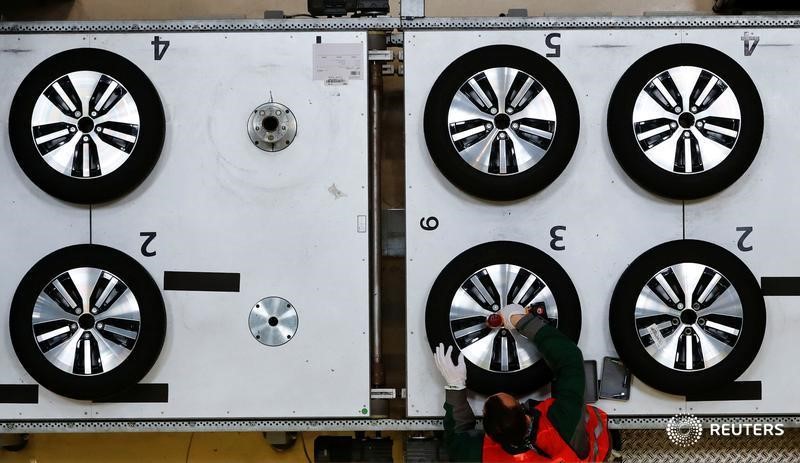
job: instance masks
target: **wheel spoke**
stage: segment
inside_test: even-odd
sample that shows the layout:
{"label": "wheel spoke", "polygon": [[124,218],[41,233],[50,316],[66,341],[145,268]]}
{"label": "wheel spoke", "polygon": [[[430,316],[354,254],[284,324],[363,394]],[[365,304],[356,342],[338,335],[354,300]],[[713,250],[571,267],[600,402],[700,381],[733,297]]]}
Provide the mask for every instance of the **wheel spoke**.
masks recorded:
{"label": "wheel spoke", "polygon": [[76,347],[81,338],[77,333],[64,342],[63,342],[57,346],[43,353],[46,359],[59,368],[65,371],[72,373],[73,369]]}
{"label": "wheel spoke", "polygon": [[699,120],[702,124],[697,127],[698,131],[707,138],[729,149],[733,148],[737,140],[740,126],[740,122],[738,119],[710,116]]}
{"label": "wheel spoke", "polygon": [[676,146],[674,165],[673,170],[680,173],[695,173],[704,171],[703,160],[701,154],[699,142],[691,131],[684,131],[678,139]]}
{"label": "wheel spoke", "polygon": [[685,297],[683,290],[679,281],[672,268],[668,268],[658,274],[649,281],[647,285],[662,302],[671,308],[679,311],[678,304],[683,304]]}
{"label": "wheel spoke", "polygon": [[519,73],[516,69],[506,68],[492,68],[484,72],[488,81],[496,96],[495,105],[499,112],[504,112],[506,107],[506,102],[513,82]]}
{"label": "wheel spoke", "polygon": [[541,359],[541,355],[533,343],[515,330],[510,332],[514,339],[516,346],[516,354],[520,365],[520,369],[533,364]]}
{"label": "wheel spoke", "polygon": [[505,100],[505,106],[517,113],[525,109],[544,89],[542,85],[530,76],[522,72],[518,72],[513,81]]}
{"label": "wheel spoke", "polygon": [[690,97],[690,103],[693,109],[696,108],[695,112],[700,112],[704,111],[714,104],[721,94],[725,92],[728,88],[727,84],[716,76],[705,70],[702,70],[699,75]]}
{"label": "wheel spoke", "polygon": [[494,174],[508,174],[517,173],[518,169],[514,146],[510,139],[497,137],[492,141],[488,172]]}
{"label": "wheel spoke", "polygon": [[110,121],[97,125],[97,136],[104,142],[117,149],[129,154],[132,152],[137,140],[139,128],[137,124],[129,124]]}
{"label": "wheel spoke", "polygon": [[75,136],[77,129],[73,124],[65,122],[54,122],[56,123],[45,124],[36,126],[32,129],[34,140],[41,155],[43,156],[55,149],[63,146]]}
{"label": "wheel spoke", "polygon": [[683,98],[673,80],[669,71],[665,71],[657,76],[650,82],[645,87],[644,91],[657,103],[665,110],[673,113],[677,108],[681,108]]}
{"label": "wheel spoke", "polygon": [[71,174],[73,177],[86,178],[101,176],[100,164],[97,147],[92,136],[83,136],[76,146],[73,157],[71,167]]}
{"label": "wheel spoke", "polygon": [[634,123],[634,129],[638,142],[643,151],[647,151],[672,137],[677,130],[677,123],[673,120],[664,117]]}
{"label": "wheel spoke", "polygon": [[484,111],[481,106],[476,106],[474,102],[468,96],[461,92],[457,92],[454,97],[451,103],[448,114],[448,123],[450,124],[472,120],[479,119],[485,122],[490,122],[493,117],[490,113]]}
{"label": "wheel spoke", "polygon": [[492,356],[489,370],[503,372],[516,371],[520,369],[520,365],[518,356],[515,338],[509,334],[508,330],[501,330],[494,338],[492,348]]}
{"label": "wheel spoke", "polygon": [[487,126],[487,122],[479,119],[473,119],[466,121],[451,123],[449,127],[451,138],[457,150],[462,151],[470,147],[487,138],[491,132],[491,125]]}
{"label": "wheel spoke", "polygon": [[100,117],[104,115],[114,107],[128,92],[116,81],[106,75],[101,75],[89,101],[89,110],[93,117]]}
{"label": "wheel spoke", "polygon": [[[662,292],[656,292],[649,285],[644,287],[637,300],[634,317],[639,318],[661,315],[669,315],[674,317],[678,316],[680,312],[672,301],[669,296]],[[664,297],[668,298],[669,302],[664,301]]]}
{"label": "wheel spoke", "polygon": [[493,352],[493,341],[499,331],[493,330],[489,330],[486,334],[468,345],[464,346],[459,345],[466,358],[467,358],[475,365],[486,370],[490,370]]}
{"label": "wheel spoke", "polygon": [[525,141],[537,147],[544,152],[549,148],[553,138],[555,130],[555,121],[530,118],[521,118],[514,121],[519,124],[518,129],[512,129],[516,135]]}
{"label": "wheel spoke", "polygon": [[492,146],[494,138],[491,136],[492,132],[483,132],[483,134],[477,135],[475,140],[470,146],[466,147],[459,153],[463,160],[476,169],[484,171],[488,171],[491,159]]}
{"label": "wheel spoke", "polygon": [[733,350],[732,346],[720,341],[720,340],[713,336],[709,336],[709,332],[706,330],[696,330],[695,333],[702,349],[704,362],[704,367],[708,368],[718,363],[726,357]]}
{"label": "wheel spoke", "polygon": [[730,287],[730,282],[717,272],[706,266],[693,292],[692,297],[693,302],[699,305],[697,308],[693,306],[696,310],[700,310],[710,306]]}
{"label": "wheel spoke", "polygon": [[695,330],[689,328],[681,332],[679,339],[675,357],[674,368],[681,370],[695,370],[705,368],[703,353],[701,347],[700,339],[696,334]]}
{"label": "wheel spoke", "polygon": [[103,369],[97,340],[89,332],[85,332],[76,346],[73,364],[73,374],[80,375],[90,375],[102,373]]}
{"label": "wheel spoke", "polygon": [[129,350],[132,349],[138,337],[140,322],[114,318],[108,318],[103,321],[102,328],[97,327],[97,332],[106,339]]}
{"label": "wheel spoke", "polygon": [[480,72],[468,80],[459,90],[477,107],[487,114],[491,114],[489,109],[498,107],[498,101],[497,96],[484,72]]}
{"label": "wheel spoke", "polygon": [[683,332],[679,330],[674,330],[672,334],[663,337],[663,340],[659,343],[653,343],[645,347],[648,353],[661,364],[674,368],[674,364],[680,338],[680,333]]}
{"label": "wheel spoke", "polygon": [[710,336],[732,347],[734,346],[739,337],[742,327],[742,319],[734,316],[714,315],[703,318],[704,322],[701,329]]}
{"label": "wheel spoke", "polygon": [[49,86],[43,93],[46,98],[63,114],[71,118],[79,116],[75,114],[82,112],[82,103],[68,75],[62,77]]}
{"label": "wheel spoke", "polygon": [[499,309],[500,299],[499,294],[491,278],[485,268],[472,276],[461,286],[472,298],[486,310],[495,311]]}
{"label": "wheel spoke", "polygon": [[90,298],[90,305],[93,314],[101,314],[110,308],[128,288],[125,284],[113,275],[107,272],[103,272],[99,277],[96,282]]}
{"label": "wheel spoke", "polygon": [[67,341],[74,335],[76,328],[73,328],[73,322],[66,320],[54,320],[50,321],[34,323],[33,330],[37,343],[43,354]]}
{"label": "wheel spoke", "polygon": [[83,310],[83,300],[80,293],[76,287],[69,273],[64,273],[55,279],[42,291],[48,296],[65,311],[73,314]]}
{"label": "wheel spoke", "polygon": [[518,168],[522,170],[526,170],[540,161],[546,153],[546,150],[541,148],[527,139],[521,137],[513,129],[507,132],[509,138],[514,147],[514,152]]}

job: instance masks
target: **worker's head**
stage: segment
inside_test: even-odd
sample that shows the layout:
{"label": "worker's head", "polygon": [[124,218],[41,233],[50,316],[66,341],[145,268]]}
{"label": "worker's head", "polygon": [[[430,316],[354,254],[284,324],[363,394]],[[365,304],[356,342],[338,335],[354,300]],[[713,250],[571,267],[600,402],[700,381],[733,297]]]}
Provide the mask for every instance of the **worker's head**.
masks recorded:
{"label": "worker's head", "polygon": [[484,430],[496,443],[513,446],[522,444],[527,436],[530,420],[521,404],[511,395],[504,393],[498,393],[487,398],[483,411],[483,420]]}

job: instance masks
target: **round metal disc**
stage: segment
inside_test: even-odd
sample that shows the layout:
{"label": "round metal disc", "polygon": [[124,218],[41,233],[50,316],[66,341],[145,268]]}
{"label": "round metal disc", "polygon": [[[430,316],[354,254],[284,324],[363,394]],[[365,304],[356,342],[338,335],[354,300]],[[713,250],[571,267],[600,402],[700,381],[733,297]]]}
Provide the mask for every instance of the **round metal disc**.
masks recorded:
{"label": "round metal disc", "polygon": [[450,310],[450,325],[452,334],[467,359],[478,367],[489,371],[502,373],[515,372],[531,366],[542,357],[533,344],[515,330],[506,330],[502,324],[491,323],[490,317],[506,305],[514,303],[527,307],[556,326],[558,321],[558,309],[552,292],[548,285],[530,270],[512,264],[496,264],[483,268],[476,272],[463,282],[453,298]]}
{"label": "round metal disc", "polygon": [[275,102],[263,104],[256,108],[250,115],[247,128],[249,137],[254,145],[263,151],[274,152],[282,150],[289,146],[293,141],[297,133],[297,122],[293,112],[284,105]]}
{"label": "round metal disc", "polygon": [[737,97],[724,80],[708,70],[693,66],[679,66],[664,71],[651,79],[640,92],[635,103],[633,113],[633,128],[640,147],[648,159],[662,169],[679,174],[695,174],[710,170],[724,161],[734,148],[741,130],[741,110]]}
{"label": "round metal disc", "polygon": [[38,297],[32,315],[32,333],[40,350],[47,361],[67,373],[84,376],[98,375],[114,369],[127,359],[139,338],[140,320],[140,309],[136,298],[125,283],[112,273],[97,268],[82,267],[72,269],[59,275],[43,288]]}
{"label": "round metal disc", "polygon": [[736,290],[725,276],[713,268],[697,263],[679,263],[663,269],[654,275],[642,290],[637,300],[634,315],[640,341],[650,355],[661,364],[671,369],[685,371],[699,371],[716,365],[729,355],[738,341],[742,329],[743,311],[741,300]]}
{"label": "round metal disc", "polygon": [[51,83],[39,96],[34,106],[31,121],[31,130],[33,139],[42,158],[51,168],[64,175],[81,179],[101,177],[117,170],[128,158],[136,146],[139,134],[140,118],[137,106],[130,94],[120,82],[107,75],[92,71],[76,71],[63,76]]}
{"label": "round metal disc", "polygon": [[299,321],[295,308],[285,299],[273,296],[262,299],[251,310],[248,322],[251,334],[261,343],[268,346],[281,346],[293,338],[297,330]]}
{"label": "round metal disc", "polygon": [[528,170],[538,163],[546,154],[555,135],[556,125],[556,112],[554,103],[549,93],[538,80],[523,71],[507,67],[499,67],[484,70],[474,75],[462,84],[450,103],[448,122],[451,141],[463,160],[481,172],[494,175],[512,175]]}

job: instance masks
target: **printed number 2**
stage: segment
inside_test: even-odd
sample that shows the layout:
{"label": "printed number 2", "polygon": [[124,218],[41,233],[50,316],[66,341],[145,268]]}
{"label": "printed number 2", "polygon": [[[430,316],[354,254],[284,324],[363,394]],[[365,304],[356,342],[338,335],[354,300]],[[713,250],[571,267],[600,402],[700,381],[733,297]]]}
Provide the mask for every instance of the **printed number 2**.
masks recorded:
{"label": "printed number 2", "polygon": [[738,249],[743,252],[753,251],[753,246],[749,246],[745,245],[745,241],[748,237],[753,231],[755,227],[749,226],[744,226],[740,227],[736,227],[736,231],[743,232],[739,239],[737,245]]}
{"label": "printed number 2", "polygon": [[154,40],[150,42],[152,46],[153,44],[154,50],[154,60],[158,61],[162,59],[170,45],[170,41],[165,41],[161,40],[159,36],[154,36]]}
{"label": "printed number 2", "polygon": [[561,56],[561,46],[560,42],[555,44],[552,40],[561,38],[561,33],[551,33],[546,36],[545,41],[545,45],[553,51],[546,54],[547,57],[556,58]]}
{"label": "printed number 2", "polygon": [[157,234],[156,232],[140,232],[140,237],[146,237],[141,247],[141,252],[143,256],[147,257],[151,257],[156,255],[156,251],[147,249],[152,241],[156,238]]}

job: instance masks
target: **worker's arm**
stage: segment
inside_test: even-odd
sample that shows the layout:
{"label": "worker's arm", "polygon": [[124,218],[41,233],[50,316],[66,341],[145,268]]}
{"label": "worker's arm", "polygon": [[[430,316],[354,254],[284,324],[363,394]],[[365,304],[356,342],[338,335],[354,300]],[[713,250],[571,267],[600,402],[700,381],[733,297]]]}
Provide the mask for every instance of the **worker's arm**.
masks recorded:
{"label": "worker's arm", "polygon": [[[565,441],[579,447],[583,447],[583,442],[575,442],[585,440],[585,433],[581,421],[584,408],[584,398],[585,382],[582,353],[574,342],[554,327],[550,326],[545,320],[535,315],[530,314],[517,321],[516,327],[519,332],[534,343],[553,373],[551,392],[552,398],[555,399],[548,412],[548,418]],[[577,429],[582,432],[576,434]]]}
{"label": "worker's arm", "polygon": [[475,417],[467,400],[467,389],[453,390],[446,390],[444,426],[444,436],[450,460],[456,462],[480,462],[482,457],[483,433],[475,429],[476,422]]}

